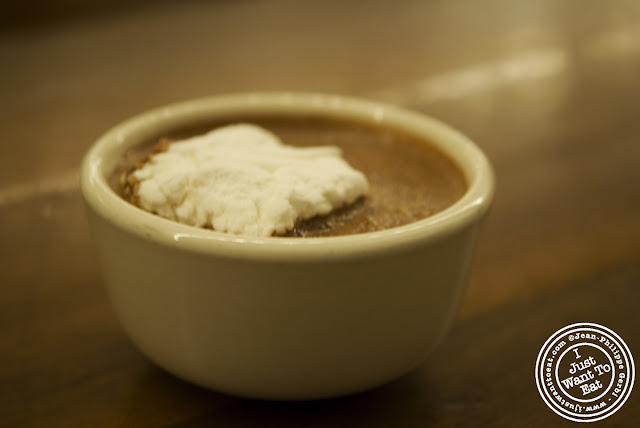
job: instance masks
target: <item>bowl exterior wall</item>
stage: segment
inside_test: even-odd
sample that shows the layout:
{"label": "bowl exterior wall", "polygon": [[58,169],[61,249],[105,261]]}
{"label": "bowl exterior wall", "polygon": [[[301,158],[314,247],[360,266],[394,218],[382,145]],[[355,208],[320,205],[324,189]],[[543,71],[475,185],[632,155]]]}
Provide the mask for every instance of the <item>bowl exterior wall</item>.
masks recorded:
{"label": "bowl exterior wall", "polygon": [[480,219],[448,235],[407,248],[356,255],[347,259],[307,260],[243,260],[237,257],[209,256],[158,243],[124,231],[87,205],[87,212],[109,295],[124,329],[141,351],[166,370],[200,385],[235,395],[271,399],[305,399],[331,397],[358,392],[390,381],[418,366],[446,333],[457,311],[467,280]]}

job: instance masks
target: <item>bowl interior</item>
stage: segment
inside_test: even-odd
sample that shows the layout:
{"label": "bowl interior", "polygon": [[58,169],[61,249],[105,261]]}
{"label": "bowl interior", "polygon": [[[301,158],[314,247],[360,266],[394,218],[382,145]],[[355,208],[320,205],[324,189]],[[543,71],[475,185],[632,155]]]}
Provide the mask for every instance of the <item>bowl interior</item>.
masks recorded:
{"label": "bowl interior", "polygon": [[[223,255],[227,257],[293,259],[348,257],[378,251],[389,251],[442,237],[482,217],[491,202],[494,186],[492,169],[484,154],[465,136],[432,118],[390,105],[340,96],[296,93],[251,93],[194,100],[157,109],[137,116],[113,128],[97,141],[84,159],[81,175],[81,189],[87,205],[99,215],[127,231],[158,243],[201,253]],[[440,213],[406,225],[380,231],[351,235],[310,239],[272,237],[267,238],[232,235],[186,225],[162,218],[144,211],[130,204],[115,193],[109,183],[109,177],[128,151],[176,130],[234,118],[255,116],[295,117],[308,116],[349,121],[392,128],[422,139],[450,158],[462,172],[468,187],[462,198]]]}

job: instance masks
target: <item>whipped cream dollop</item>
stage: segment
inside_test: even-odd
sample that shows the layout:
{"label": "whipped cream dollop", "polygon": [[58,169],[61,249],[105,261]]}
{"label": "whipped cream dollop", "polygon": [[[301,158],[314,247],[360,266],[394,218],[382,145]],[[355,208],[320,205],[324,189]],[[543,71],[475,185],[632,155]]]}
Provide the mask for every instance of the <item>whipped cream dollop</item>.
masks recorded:
{"label": "whipped cream dollop", "polygon": [[164,217],[194,226],[211,227],[217,231],[258,236],[267,236],[283,234],[292,229],[296,221],[326,214],[337,208],[351,203],[368,192],[368,183],[364,174],[352,168],[342,157],[339,147],[327,146],[300,148],[285,145],[278,137],[263,128],[249,124],[237,124],[218,128],[206,134],[170,144],[168,150],[154,155],[144,166],[133,173],[139,184],[137,194],[140,207]]}

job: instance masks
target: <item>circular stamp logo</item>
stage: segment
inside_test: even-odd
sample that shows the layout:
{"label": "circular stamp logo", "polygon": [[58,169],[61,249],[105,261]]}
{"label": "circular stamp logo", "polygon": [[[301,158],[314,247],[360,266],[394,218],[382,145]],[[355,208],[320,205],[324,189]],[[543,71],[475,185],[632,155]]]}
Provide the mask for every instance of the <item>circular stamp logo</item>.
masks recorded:
{"label": "circular stamp logo", "polygon": [[539,392],[546,404],[557,414],[569,420],[577,422],[593,422],[604,419],[617,411],[629,397],[635,380],[635,368],[633,358],[626,344],[615,332],[599,324],[587,323],[576,323],[560,329],[547,340],[540,351],[536,364],[536,381]]}

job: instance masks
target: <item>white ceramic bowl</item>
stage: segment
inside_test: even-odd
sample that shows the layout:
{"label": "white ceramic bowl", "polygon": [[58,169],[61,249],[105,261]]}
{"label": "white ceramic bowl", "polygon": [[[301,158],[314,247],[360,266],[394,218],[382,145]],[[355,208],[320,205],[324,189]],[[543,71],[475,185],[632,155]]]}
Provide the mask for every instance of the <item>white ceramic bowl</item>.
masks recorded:
{"label": "white ceramic bowl", "polygon": [[[492,200],[494,185],[492,170],[483,153],[463,135],[433,119],[389,105],[331,95],[279,93],[255,93],[199,99],[154,110],[120,124],[99,139],[84,158],[80,183],[108,292],[120,321],[131,339],[151,360],[175,375],[205,387],[240,396],[273,399],[306,399],[330,397],[358,392],[391,381],[418,366],[442,338],[454,318],[467,281],[478,227]],[[458,164],[470,187],[457,203],[437,215],[400,227],[372,233],[326,238],[258,238],[230,235],[180,224],[152,215],[124,201],[109,187],[107,178],[126,149],[177,128],[208,119],[266,114],[289,116],[308,114],[342,118],[397,128],[429,140]]]}

